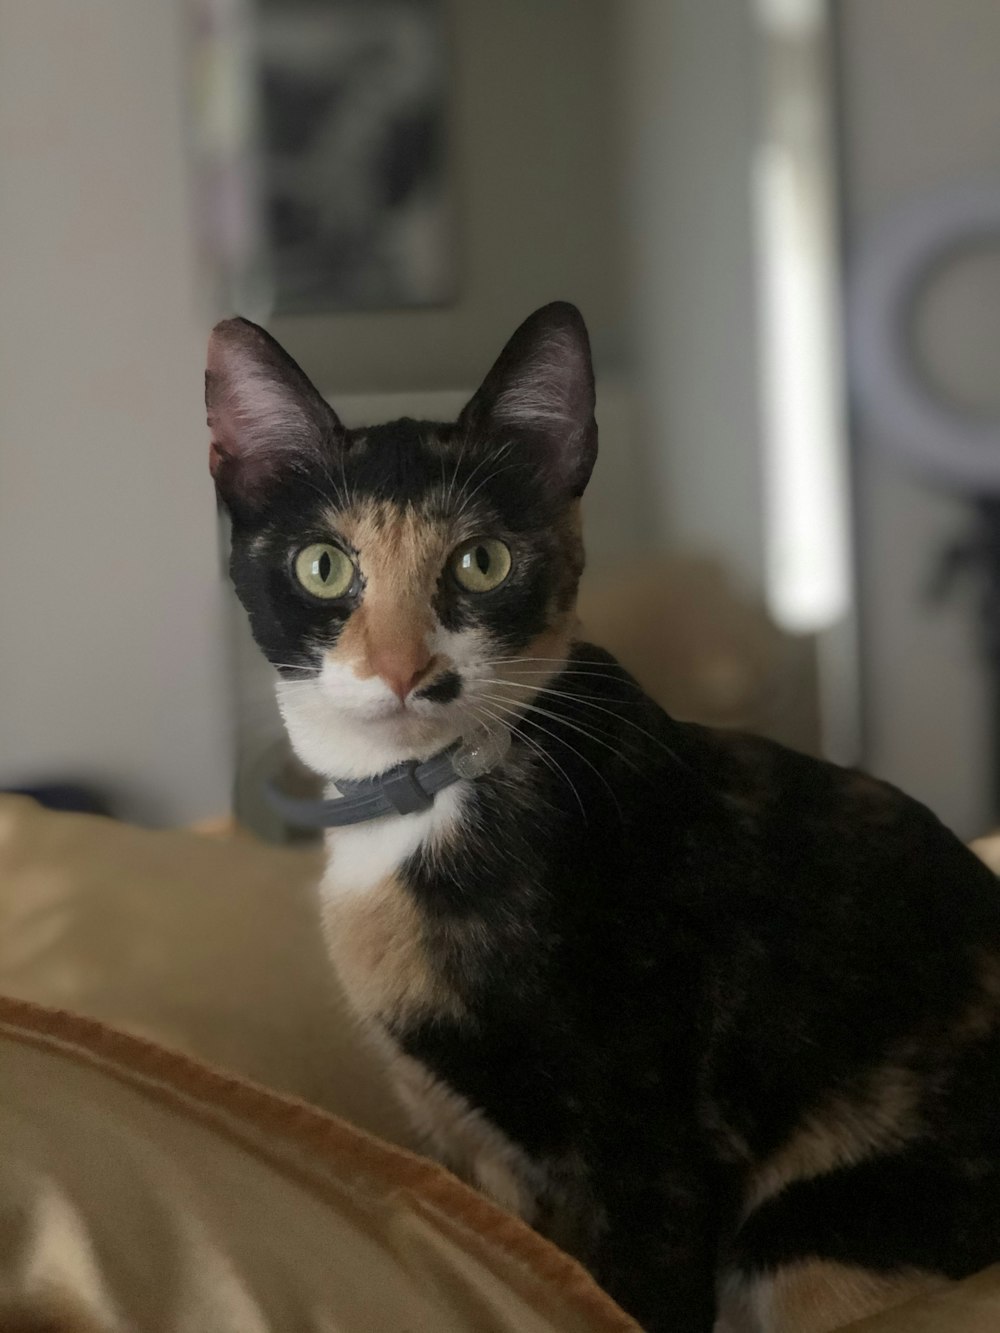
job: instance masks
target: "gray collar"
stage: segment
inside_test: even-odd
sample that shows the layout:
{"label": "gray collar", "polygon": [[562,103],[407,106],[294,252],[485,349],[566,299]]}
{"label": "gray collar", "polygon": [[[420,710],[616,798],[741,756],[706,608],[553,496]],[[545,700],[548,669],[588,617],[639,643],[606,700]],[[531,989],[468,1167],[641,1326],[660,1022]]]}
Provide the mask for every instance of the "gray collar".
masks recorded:
{"label": "gray collar", "polygon": [[264,784],[267,801],[278,815],[293,827],[318,829],[351,825],[391,815],[413,814],[430,809],[438,792],[459,781],[476,779],[494,768],[503,760],[510,746],[510,733],[505,729],[454,743],[425,761],[408,760],[373,777],[359,780],[338,779],[335,784],[341,796],[330,799],[305,799],[291,796],[269,781]]}

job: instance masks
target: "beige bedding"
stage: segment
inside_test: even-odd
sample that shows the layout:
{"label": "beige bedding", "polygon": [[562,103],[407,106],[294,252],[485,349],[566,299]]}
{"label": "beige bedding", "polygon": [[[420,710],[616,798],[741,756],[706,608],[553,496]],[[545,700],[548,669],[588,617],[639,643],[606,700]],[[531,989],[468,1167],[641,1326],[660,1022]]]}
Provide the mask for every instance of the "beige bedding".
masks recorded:
{"label": "beige bedding", "polygon": [[[203,1333],[320,1333],[466,1333],[623,1330],[635,1327],[574,1262],[441,1170],[406,1151],[407,1128],[378,1062],[354,1027],[324,958],[312,906],[313,857],[241,841],[142,831],[91,817],[50,814],[24,799],[0,796],[0,994],[0,1060],[0,1333]],[[949,1292],[857,1326],[858,1333],[993,1333],[1000,1328],[1000,1274],[993,1270]]]}
{"label": "beige bedding", "polygon": [[263,1333],[272,1330],[334,1333],[607,1330],[635,1327],[576,1264],[441,1169],[404,1151],[407,1129],[376,1060],[354,1029],[323,955],[311,903],[315,859],[238,840],[221,842],[191,834],[146,832],[91,817],[50,814],[23,798],[0,798],[0,991],[13,998],[0,999],[0,1330]]}

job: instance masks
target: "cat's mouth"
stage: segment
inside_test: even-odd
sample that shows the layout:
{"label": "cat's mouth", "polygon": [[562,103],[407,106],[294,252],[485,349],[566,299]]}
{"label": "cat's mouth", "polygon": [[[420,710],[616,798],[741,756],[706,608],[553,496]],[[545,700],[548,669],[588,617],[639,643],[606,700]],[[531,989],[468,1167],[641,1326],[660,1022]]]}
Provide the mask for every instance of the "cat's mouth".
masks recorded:
{"label": "cat's mouth", "polygon": [[438,677],[402,698],[388,689],[377,690],[372,680],[360,681],[329,663],[321,674],[308,682],[279,682],[277,691],[280,708],[294,747],[305,764],[330,777],[365,777],[411,758],[426,758],[461,738],[474,727],[474,718],[463,704],[464,687]]}

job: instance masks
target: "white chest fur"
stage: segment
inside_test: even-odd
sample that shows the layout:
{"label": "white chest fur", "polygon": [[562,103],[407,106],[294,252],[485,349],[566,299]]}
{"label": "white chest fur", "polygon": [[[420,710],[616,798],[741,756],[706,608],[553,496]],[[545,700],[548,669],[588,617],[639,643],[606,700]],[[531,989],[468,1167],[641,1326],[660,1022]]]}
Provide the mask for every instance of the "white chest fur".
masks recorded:
{"label": "white chest fur", "polygon": [[323,897],[365,894],[396,874],[409,858],[422,848],[432,849],[448,839],[460,824],[466,784],[458,783],[438,794],[431,808],[425,812],[401,816],[391,816],[332,830],[327,835],[327,865],[321,885]]}
{"label": "white chest fur", "polygon": [[388,1033],[385,1022],[427,1013],[461,1014],[461,1001],[444,986],[422,944],[418,908],[398,875],[406,861],[422,847],[430,849],[453,834],[461,821],[464,783],[440,792],[430,811],[332,830],[328,836],[328,863],[320,886],[328,948],[352,1006],[366,1024],[385,1062],[398,1095],[424,1150],[505,1208],[532,1222],[543,1172],[479,1110],[437,1078],[418,1061],[404,1054]]}

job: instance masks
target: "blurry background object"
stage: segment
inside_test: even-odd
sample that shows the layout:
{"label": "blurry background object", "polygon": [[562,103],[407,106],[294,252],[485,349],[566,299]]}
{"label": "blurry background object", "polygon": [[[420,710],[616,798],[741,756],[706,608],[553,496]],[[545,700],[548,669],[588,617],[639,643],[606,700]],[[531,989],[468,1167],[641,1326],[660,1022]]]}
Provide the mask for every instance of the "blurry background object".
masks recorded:
{"label": "blurry background object", "polygon": [[579,607],[584,633],[626,663],[646,691],[677,718],[764,734],[814,753],[822,752],[813,659],[807,639],[782,632],[766,615],[764,607],[752,603],[718,560],[703,557],[647,556],[591,574],[583,583]]}
{"label": "blurry background object", "polygon": [[255,0],[188,0],[189,80],[189,117],[195,214],[204,280],[210,291],[206,312],[229,308],[264,314],[271,300],[271,287],[266,270],[266,234],[260,166],[260,131],[255,73]]}
{"label": "blurry background object", "polygon": [[[997,749],[991,723],[991,686],[978,635],[979,590],[971,580],[959,582],[947,603],[932,602],[927,594],[944,548],[969,526],[968,500],[959,491],[907,466],[886,438],[884,422],[859,409],[852,426],[861,695],[864,713],[864,758],[869,767],[924,799],[947,823],[972,836],[994,822],[992,773]],[[838,0],[832,8],[838,22],[841,58],[838,88],[845,236],[849,269],[884,232],[888,221],[948,192],[957,197],[1000,177],[1000,83],[996,71],[1000,42],[1000,7],[990,0]],[[1000,404],[1000,266],[986,249],[940,270],[921,296],[910,330],[922,374],[938,395],[996,413]],[[859,354],[847,327],[848,361]]]}
{"label": "blurry background object", "polygon": [[[973,574],[979,586],[981,644],[990,681],[990,719],[993,819],[1000,822],[1000,404],[983,401],[967,366],[940,366],[932,348],[920,344],[928,322],[923,310],[936,290],[947,286],[951,270],[970,267],[988,282],[1000,257],[1000,175],[990,181],[950,184],[930,196],[903,205],[872,228],[855,259],[850,291],[849,328],[853,375],[861,416],[876,445],[885,449],[909,471],[972,501],[967,531],[945,542],[931,587],[937,601],[954,591],[959,576]],[[994,371],[1000,324],[996,319],[981,341],[986,373]]]}
{"label": "blurry background object", "polygon": [[301,313],[436,304],[451,298],[455,284],[455,246],[447,167],[447,60],[444,5],[438,0],[256,0],[256,71],[259,88],[264,213],[276,312]]}
{"label": "blurry background object", "polygon": [[814,635],[823,747],[829,758],[855,763],[861,751],[847,425],[841,346],[839,177],[836,158],[832,7],[818,0],[755,0],[757,39],[761,57],[759,136],[752,163],[756,245],[765,575],[766,601],[777,623],[792,634]]}

